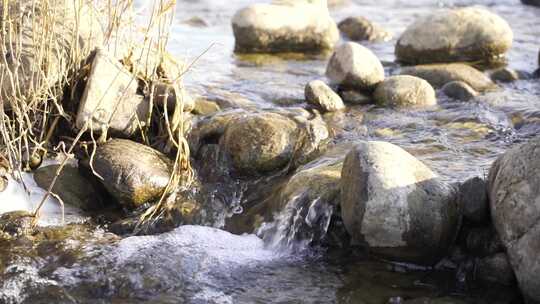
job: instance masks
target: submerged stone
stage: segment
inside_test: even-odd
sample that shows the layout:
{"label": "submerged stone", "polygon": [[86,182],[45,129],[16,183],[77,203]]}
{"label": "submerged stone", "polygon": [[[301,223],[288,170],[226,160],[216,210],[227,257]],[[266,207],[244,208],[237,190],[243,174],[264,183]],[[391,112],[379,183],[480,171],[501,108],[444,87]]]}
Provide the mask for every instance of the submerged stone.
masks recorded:
{"label": "submerged stone", "polygon": [[446,84],[442,87],[442,90],[446,96],[461,101],[468,101],[474,98],[480,94],[476,91],[466,83],[461,81],[453,81]]}
{"label": "submerged stone", "polygon": [[15,211],[6,213],[0,215],[0,238],[15,238],[29,234],[32,230],[32,225],[34,218],[33,214],[25,211]]}
{"label": "submerged stone", "polygon": [[339,39],[339,33],[335,23],[329,14],[326,0],[305,1],[291,0],[276,0],[269,4],[257,4],[251,5],[237,12],[233,17],[232,24],[235,37],[235,52],[242,53],[265,53],[298,52],[318,53],[331,50]]}
{"label": "submerged stone", "polygon": [[346,229],[350,234],[354,244],[367,248],[371,253],[396,261],[403,261],[426,265],[434,264],[446,254],[454,241],[459,228],[460,218],[455,198],[455,189],[444,182],[422,163],[401,148],[386,142],[362,142],[349,152],[343,165],[341,188],[341,213]]}
{"label": "submerged stone", "polygon": [[440,88],[449,83],[455,81],[464,82],[475,90],[481,92],[493,89],[497,87],[484,73],[469,65],[461,63],[453,63],[451,64],[437,64],[419,65],[410,67],[406,67],[401,70],[401,74],[414,76],[427,80],[434,88]]}

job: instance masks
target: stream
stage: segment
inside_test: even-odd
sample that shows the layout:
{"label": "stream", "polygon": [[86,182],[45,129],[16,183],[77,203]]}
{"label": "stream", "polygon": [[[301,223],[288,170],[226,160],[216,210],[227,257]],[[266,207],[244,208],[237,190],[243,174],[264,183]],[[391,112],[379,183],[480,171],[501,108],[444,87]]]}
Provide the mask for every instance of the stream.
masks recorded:
{"label": "stream", "polygon": [[[370,304],[403,303],[409,299],[427,299],[423,303],[512,303],[514,291],[506,288],[478,285],[461,287],[454,272],[443,265],[435,270],[366,259],[362,253],[295,246],[289,238],[287,247],[280,241],[290,227],[279,227],[282,223],[266,223],[258,234],[234,234],[225,230],[224,220],[212,221],[209,226],[186,225],[159,235],[120,237],[109,232],[103,227],[88,223],[84,214],[66,208],[66,221],[76,224],[59,232],[48,228],[57,224],[62,213],[53,197],[46,204],[38,244],[26,240],[0,241],[0,303],[157,303],[311,303]],[[358,138],[387,141],[399,145],[429,166],[447,182],[458,182],[474,176],[485,176],[495,158],[516,144],[524,141],[540,132],[540,82],[533,78],[500,85],[502,89],[481,95],[473,102],[455,102],[437,91],[438,107],[427,110],[396,110],[363,106],[350,106],[346,111],[325,114],[323,118],[335,130],[334,151],[325,155],[315,167],[341,160],[349,143]],[[186,87],[192,94],[215,99],[235,99],[247,109],[271,110],[304,106],[304,86],[309,80],[324,79],[327,57],[302,58],[267,55],[235,55],[231,19],[237,10],[254,2],[249,0],[179,0],[169,48],[170,53],[193,64],[184,81]],[[514,33],[514,44],[508,55],[509,67],[532,74],[537,67],[540,42],[540,8],[522,5],[519,0],[458,0],[454,1],[404,0],[354,0],[331,9],[331,14],[337,22],[349,16],[361,15],[377,23],[394,35],[389,42],[363,43],[382,60],[387,74],[396,74],[400,67],[394,60],[394,45],[401,32],[417,17],[438,8],[477,5],[487,7],[508,21]],[[22,186],[12,183],[2,196],[10,204],[0,204],[0,213],[18,209],[32,210],[44,193],[26,176],[31,195],[26,194]],[[226,185],[227,201],[241,200],[241,187]],[[149,8],[149,0],[137,0],[136,7],[143,16]]]}

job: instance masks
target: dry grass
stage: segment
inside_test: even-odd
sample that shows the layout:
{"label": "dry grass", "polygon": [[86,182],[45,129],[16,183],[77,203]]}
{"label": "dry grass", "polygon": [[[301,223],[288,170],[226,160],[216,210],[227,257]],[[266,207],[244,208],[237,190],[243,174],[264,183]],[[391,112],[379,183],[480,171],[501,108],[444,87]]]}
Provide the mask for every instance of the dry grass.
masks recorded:
{"label": "dry grass", "polygon": [[[142,28],[137,26],[133,0],[105,0],[88,2],[93,9],[89,12],[83,2],[92,0],[0,0],[1,43],[0,64],[0,154],[7,158],[10,172],[17,178],[21,172],[35,168],[43,158],[52,153],[62,155],[63,160],[57,175],[73,155],[75,148],[84,145],[93,154],[98,140],[88,124],[80,130],[69,130],[73,134],[67,143],[57,136],[60,123],[73,126],[76,115],[73,106],[79,93],[81,80],[87,75],[89,69],[87,58],[94,46],[83,41],[90,41],[103,45],[112,53],[118,55],[137,77],[150,98],[150,112],[147,119],[139,122],[140,136],[145,144],[158,148],[167,153],[176,153],[174,171],[167,190],[160,203],[151,208],[141,219],[148,220],[158,214],[166,195],[181,186],[188,186],[193,175],[189,162],[189,149],[184,134],[184,104],[181,83],[186,67],[180,65],[167,55],[166,49],[176,6],[176,0],[155,0],[147,24]],[[176,103],[173,113],[167,113],[167,107],[156,107],[153,93],[157,82],[167,83],[175,89]],[[134,52],[138,49],[156,49],[155,56],[150,56],[148,52]],[[157,58],[160,64],[145,64]],[[54,185],[54,181],[43,200],[43,204]],[[41,204],[35,211],[36,219],[39,214]],[[101,31],[93,31],[94,26]]]}

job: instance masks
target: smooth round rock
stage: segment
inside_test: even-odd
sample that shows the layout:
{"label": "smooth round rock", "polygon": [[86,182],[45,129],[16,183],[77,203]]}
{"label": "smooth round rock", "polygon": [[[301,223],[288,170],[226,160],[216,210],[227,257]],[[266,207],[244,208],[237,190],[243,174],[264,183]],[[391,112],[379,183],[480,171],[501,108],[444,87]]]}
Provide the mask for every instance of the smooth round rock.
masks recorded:
{"label": "smooth round rock", "polygon": [[454,196],[455,189],[438,178],[428,167],[404,150],[390,143],[372,141],[374,142],[362,142],[349,152],[343,164],[341,187],[341,211],[344,224],[351,237],[354,244],[368,248],[370,252],[392,260],[409,262],[428,265],[436,262],[445,255],[455,239],[459,226],[459,212]]}
{"label": "smooth round rock", "polygon": [[93,169],[104,179],[99,179],[100,181],[107,190],[119,203],[128,208],[135,208],[149,202],[159,199],[164,192],[172,173],[173,163],[167,156],[160,152],[147,146],[129,140],[121,139],[113,139],[102,145],[97,148],[93,161]]}
{"label": "smooth round rock", "polygon": [[451,98],[462,101],[468,101],[474,98],[480,94],[476,91],[466,83],[461,81],[453,81],[446,84],[442,87],[442,91],[443,91],[445,95]]}
{"label": "smooth round rock", "polygon": [[381,63],[374,53],[362,45],[352,42],[347,42],[337,47],[330,59],[326,71],[326,75],[330,80],[332,84],[339,85],[360,90],[373,90],[378,84],[384,80],[384,69]]}
{"label": "smooth round rock", "polygon": [[484,73],[469,65],[460,63],[453,63],[451,64],[436,64],[420,65],[404,68],[400,71],[402,75],[409,75],[421,78],[429,82],[434,88],[442,88],[444,85],[453,81],[460,81],[465,83],[477,91],[481,92],[494,89],[497,86]]}
{"label": "smooth round rock", "polygon": [[540,302],[540,262],[538,255],[540,248],[540,138],[536,138],[510,150],[496,160],[489,173],[489,181],[488,190],[493,223],[506,249],[524,297],[532,303]]}
{"label": "smooth round rock", "polygon": [[269,4],[257,4],[251,5],[237,12],[232,19],[232,23],[235,39],[235,52],[242,53],[264,53],[297,52],[319,53],[332,49],[339,39],[339,32],[335,23],[330,16],[327,6],[326,0],[303,1],[285,0],[277,0]]}
{"label": "smooth round rock", "polygon": [[222,139],[222,145],[230,156],[235,167],[241,171],[250,172],[265,172],[272,171],[285,166],[292,158],[295,150],[296,138],[296,124],[289,118],[273,113],[265,113],[261,114],[250,115],[236,120],[231,124],[227,128]]}
{"label": "smooth round rock", "polygon": [[374,98],[376,103],[382,106],[397,107],[405,107],[418,108],[432,106],[437,104],[435,91],[431,85],[426,81],[417,77],[405,75],[401,75],[397,76],[393,76],[388,78],[378,85],[374,93]]}
{"label": "smooth round rock", "polygon": [[474,256],[479,257],[485,257],[500,252],[504,251],[502,244],[495,230],[492,227],[488,226],[487,227],[475,228],[470,230],[467,234],[466,241],[466,245],[468,253]]}
{"label": "smooth round rock", "polygon": [[396,45],[395,52],[398,60],[410,64],[468,61],[497,62],[501,60],[512,45],[513,33],[508,23],[497,15],[485,9],[473,7],[442,10],[420,18],[408,27],[399,39]]}
{"label": "smooth round rock", "polygon": [[356,17],[350,17],[343,20],[338,24],[338,28],[344,36],[353,41],[386,41],[391,39],[392,35],[383,29],[378,25],[361,16]]}
{"label": "smooth round rock", "polygon": [[305,97],[307,102],[312,105],[316,106],[324,112],[332,112],[344,109],[345,106],[340,96],[336,93],[327,85],[323,81],[315,80],[308,83],[305,88]]}

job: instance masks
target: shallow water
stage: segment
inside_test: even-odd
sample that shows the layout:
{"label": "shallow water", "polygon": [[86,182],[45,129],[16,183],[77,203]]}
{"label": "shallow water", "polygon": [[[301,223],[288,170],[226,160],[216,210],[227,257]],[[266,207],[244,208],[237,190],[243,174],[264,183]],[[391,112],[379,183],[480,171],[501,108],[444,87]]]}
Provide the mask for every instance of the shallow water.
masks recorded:
{"label": "shallow water", "polygon": [[[255,235],[236,236],[222,230],[195,226],[182,226],[174,231],[156,236],[136,236],[119,240],[99,230],[92,233],[92,241],[67,238],[46,242],[37,249],[26,243],[0,244],[0,249],[12,246],[16,249],[0,255],[0,303],[375,303],[386,303],[390,297],[416,298],[448,295],[474,303],[496,303],[494,297],[501,303],[509,303],[492,288],[482,288],[466,297],[456,292],[455,278],[447,272],[409,271],[402,267],[358,259],[351,260],[314,250],[293,255],[282,249],[271,248]],[[440,106],[426,111],[391,110],[357,106],[344,113],[324,116],[339,130],[338,144],[367,137],[396,143],[424,161],[448,181],[461,181],[473,175],[485,175],[492,161],[508,148],[540,131],[540,81],[524,80],[502,86],[501,90],[481,96],[477,102],[462,103],[449,100],[439,94]],[[233,96],[245,98],[246,107],[271,108],[302,105],[304,86],[310,80],[324,77],[326,58],[296,60],[277,57],[235,56],[232,51],[234,44],[230,20],[236,10],[255,1],[245,0],[179,0],[170,49],[172,53],[190,62],[198,58],[185,79],[187,88],[194,93],[225,99]],[[399,67],[394,64],[393,47],[399,34],[418,16],[440,7],[472,5],[483,5],[500,14],[511,24],[515,35],[514,46],[508,56],[510,67],[530,72],[537,68],[537,57],[540,44],[540,9],[521,5],[518,0],[468,1],[400,1],[396,0],[358,1],[331,10],[336,21],[352,15],[362,15],[376,22],[394,34],[394,39],[386,43],[366,44],[384,61],[388,73],[395,73]],[[185,21],[194,17],[200,17],[208,25],[201,27],[189,25]],[[20,188],[8,188],[14,199],[21,199]],[[18,250],[33,252],[24,259],[17,256]],[[51,214],[59,214],[55,202],[50,201]],[[150,1],[140,0],[138,4],[142,9]]]}

